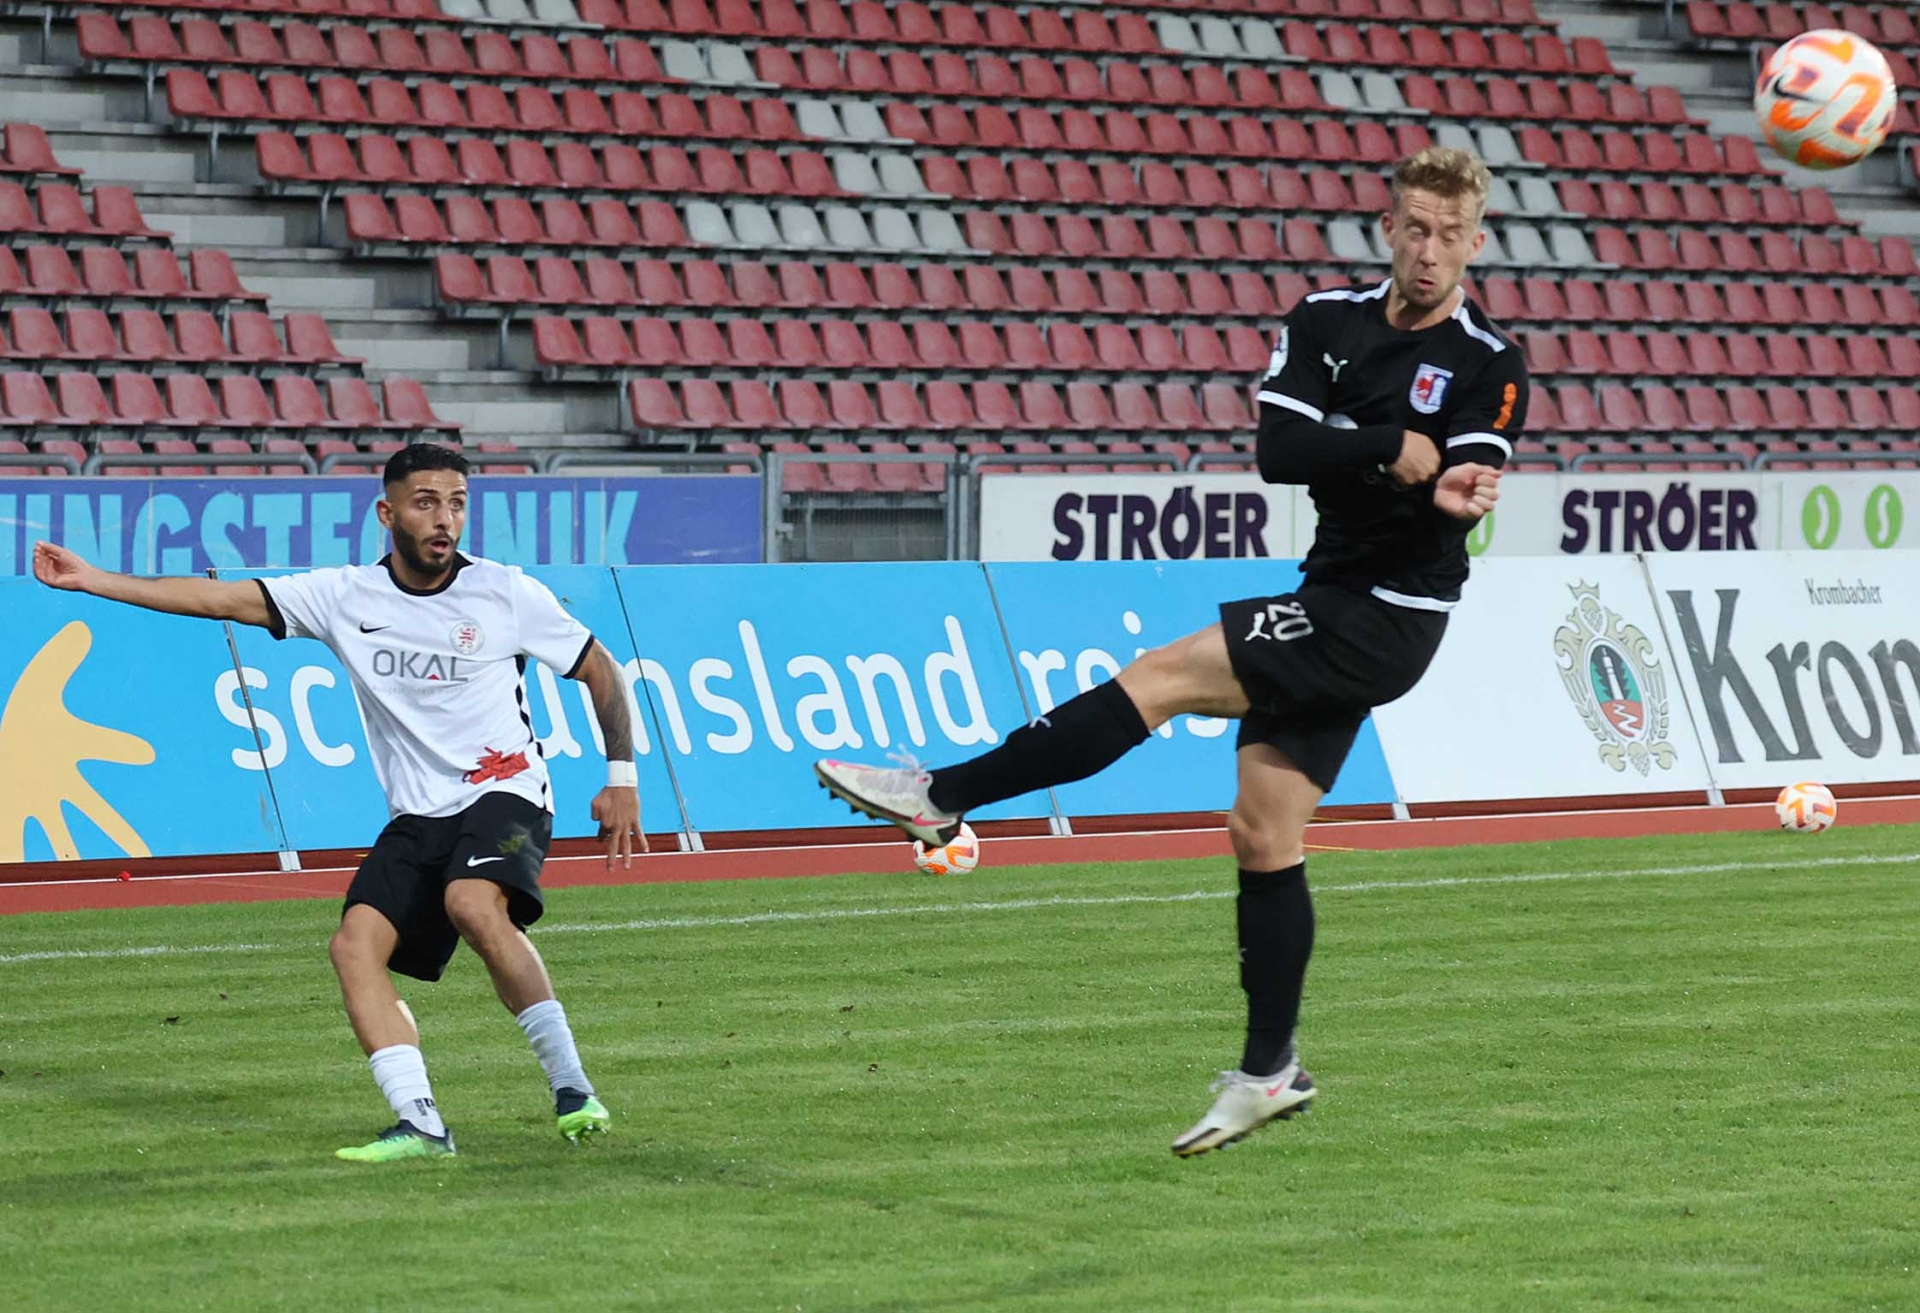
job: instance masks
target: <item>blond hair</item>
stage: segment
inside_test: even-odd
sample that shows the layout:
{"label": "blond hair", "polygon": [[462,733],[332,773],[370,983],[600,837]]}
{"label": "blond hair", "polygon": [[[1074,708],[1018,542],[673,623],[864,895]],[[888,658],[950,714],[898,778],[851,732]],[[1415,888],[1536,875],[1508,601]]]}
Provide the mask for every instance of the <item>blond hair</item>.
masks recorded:
{"label": "blond hair", "polygon": [[1411,189],[1425,191],[1445,199],[1468,198],[1473,219],[1476,224],[1484,217],[1492,181],[1491,173],[1485,163],[1471,151],[1447,147],[1431,146],[1396,162],[1390,188],[1394,209],[1398,212],[1403,194]]}

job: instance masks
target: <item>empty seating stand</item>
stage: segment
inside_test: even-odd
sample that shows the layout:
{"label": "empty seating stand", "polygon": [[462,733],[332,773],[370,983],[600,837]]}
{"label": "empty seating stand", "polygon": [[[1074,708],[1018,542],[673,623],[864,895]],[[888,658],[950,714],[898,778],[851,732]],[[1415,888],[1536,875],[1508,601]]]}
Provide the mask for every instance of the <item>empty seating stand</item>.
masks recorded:
{"label": "empty seating stand", "polygon": [[[438,419],[417,382],[395,378],[372,384],[361,375],[365,360],[341,350],[325,320],[309,313],[274,318],[261,295],[246,288],[226,252],[200,248],[180,258],[167,234],[147,225],[132,190],[121,187],[87,187],[76,170],[59,163],[43,130],[18,123],[0,132],[0,426],[9,456],[50,457],[62,469],[86,460],[255,455],[302,456],[295,469],[316,464],[308,442],[454,436],[458,430]],[[266,464],[221,460],[210,466],[226,473],[258,473]],[[165,464],[168,471],[203,472],[211,462]]]}
{"label": "empty seating stand", "polygon": [[[1387,254],[1376,224],[1393,159],[1431,143],[1475,148],[1497,175],[1475,293],[1522,339],[1542,386],[1537,426],[1567,444],[1804,441],[1873,434],[1905,404],[1917,269],[1910,243],[1864,236],[1819,189],[1788,188],[1745,138],[1713,136],[1672,89],[1637,85],[1594,38],[1565,38],[1525,0],[1236,0],[1059,6],[703,0],[284,0],[225,13],[205,0],[194,6],[89,10],[77,25],[87,63],[155,79],[177,123],[250,138],[262,179],[281,194],[314,197],[335,237],[362,257],[428,264],[442,313],[499,323],[504,357],[531,364],[550,385],[617,389],[634,429],[718,447],[728,441],[1003,446],[1007,439],[1192,454],[1183,433],[1245,444],[1273,322],[1309,290],[1385,275]],[[259,375],[327,369],[282,332],[276,361],[254,322],[216,346],[177,300],[98,304],[117,272],[22,258],[18,287],[57,282],[101,314],[30,322],[31,349],[84,371],[187,365]],[[1777,42],[1819,14],[1696,2],[1684,14],[1706,40]],[[45,226],[83,231],[58,175],[30,174],[0,217],[15,216],[22,257]],[[1920,42],[1896,10],[1869,14],[1895,61]],[[1792,341],[1806,362],[1787,391],[1756,410],[1747,393],[1793,362]]]}

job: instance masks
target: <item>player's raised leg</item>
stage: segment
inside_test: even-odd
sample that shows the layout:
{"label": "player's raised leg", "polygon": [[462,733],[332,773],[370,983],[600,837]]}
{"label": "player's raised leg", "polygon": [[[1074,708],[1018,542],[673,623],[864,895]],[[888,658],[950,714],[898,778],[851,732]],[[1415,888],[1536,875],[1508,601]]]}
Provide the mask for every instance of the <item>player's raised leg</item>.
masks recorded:
{"label": "player's raised leg", "polygon": [[328,948],[338,978],[350,1023],[368,1058],[371,1071],[395,1114],[397,1124],[366,1145],[339,1149],[336,1156],[346,1160],[377,1162],[452,1155],[456,1149],[431,1091],[414,1018],[394,986],[387,964],[399,942],[399,932],[383,913],[364,903],[348,907]]}
{"label": "player's raised leg", "polygon": [[1247,697],[1231,667],[1220,626],[1214,625],[1139,657],[1111,681],[1099,684],[1008,735],[1005,743],[969,761],[931,771],[910,767],[884,767],[829,760],[819,761],[814,769],[822,784],[856,810],[896,824],[913,837],[929,843],[946,843],[968,811],[1027,792],[1084,778],[1109,767],[1175,714],[1239,717],[1248,710]]}
{"label": "player's raised leg", "polygon": [[460,879],[448,883],[445,897],[448,916],[464,941],[483,959],[501,1001],[520,1025],[545,1073],[554,1097],[559,1131],[575,1143],[610,1129],[611,1117],[586,1077],[563,1005],[557,1000],[540,954],[511,916],[508,890],[488,879]]}
{"label": "player's raised leg", "polygon": [[1239,891],[1236,908],[1241,983],[1247,998],[1247,1036],[1239,1069],[1222,1073],[1213,1086],[1219,1096],[1205,1116],[1173,1142],[1174,1153],[1189,1157],[1235,1142],[1266,1122],[1301,1110],[1318,1093],[1309,1074],[1301,1067],[1293,1041],[1304,979],[1313,946],[1314,918],[1305,877],[1304,832],[1323,791],[1272,745],[1252,742],[1238,751],[1238,790],[1228,827],[1239,868]]}

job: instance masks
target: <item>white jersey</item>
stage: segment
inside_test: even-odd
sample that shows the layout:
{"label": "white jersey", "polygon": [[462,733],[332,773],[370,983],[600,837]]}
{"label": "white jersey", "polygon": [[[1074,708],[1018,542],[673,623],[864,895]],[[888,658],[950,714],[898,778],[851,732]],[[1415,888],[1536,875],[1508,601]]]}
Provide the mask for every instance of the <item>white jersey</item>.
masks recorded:
{"label": "white jersey", "polygon": [[258,581],[267,599],[273,636],[318,638],[334,652],[349,673],[374,766],[392,815],[445,816],[462,811],[485,792],[510,792],[553,811],[548,771],[528,714],[524,681],[525,660],[530,657],[571,678],[594,642],[587,628],[562,608],[550,589],[515,567],[456,554],[451,574],[438,588],[419,592],[400,585],[385,559],[377,564],[328,568]]}

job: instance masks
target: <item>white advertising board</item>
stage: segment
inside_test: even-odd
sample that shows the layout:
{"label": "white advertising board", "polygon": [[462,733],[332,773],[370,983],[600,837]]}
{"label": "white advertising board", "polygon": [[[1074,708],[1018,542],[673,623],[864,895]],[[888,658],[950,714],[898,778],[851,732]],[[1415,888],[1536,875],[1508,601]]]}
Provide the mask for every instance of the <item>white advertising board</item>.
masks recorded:
{"label": "white advertising board", "polygon": [[1910,554],[1871,551],[1785,552],[1741,557],[1653,556],[1647,563],[1676,667],[1716,780],[1723,788],[1778,787],[1803,778],[1831,784],[1920,780],[1920,559]]}
{"label": "white advertising board", "polygon": [[1718,553],[1805,549],[1820,550],[1920,548],[1920,527],[1907,524],[1905,506],[1920,508],[1920,471],[1622,474],[1572,472],[1557,474],[1514,473],[1502,480],[1500,503],[1490,523],[1470,543],[1476,555],[1515,556],[1699,552]]}
{"label": "white advertising board", "polygon": [[[1298,558],[1310,544],[1314,519],[1303,488],[1263,483],[1255,473],[1196,473],[1188,474],[988,475],[981,478],[979,557],[986,561],[1183,560],[1187,559]],[[1303,534],[1296,527],[1296,508],[1304,508],[1306,523]]]}
{"label": "white advertising board", "polygon": [[1694,737],[1639,560],[1625,556],[1579,560],[1562,557],[1479,561],[1428,674],[1410,694],[1373,714],[1398,792],[1406,803],[1705,791],[1710,785],[1702,752]]}
{"label": "white advertising board", "polygon": [[[1468,537],[1472,556],[1548,556],[1920,548],[1920,522],[1910,523],[1904,509],[1912,505],[1920,518],[1920,470],[1844,472],[1608,473],[1511,473],[1502,481],[1500,507]],[[981,479],[981,559],[995,561],[1050,560],[1158,560],[1304,556],[1312,541],[1317,516],[1304,488],[1265,484],[1255,474],[1119,474],[1083,475],[990,475]]]}

